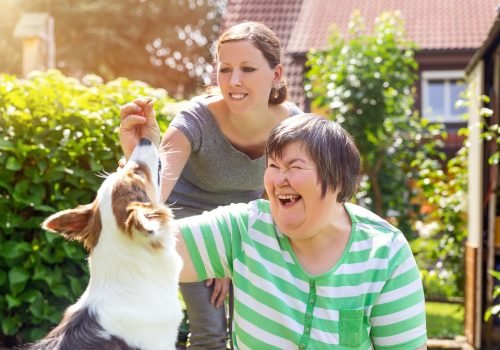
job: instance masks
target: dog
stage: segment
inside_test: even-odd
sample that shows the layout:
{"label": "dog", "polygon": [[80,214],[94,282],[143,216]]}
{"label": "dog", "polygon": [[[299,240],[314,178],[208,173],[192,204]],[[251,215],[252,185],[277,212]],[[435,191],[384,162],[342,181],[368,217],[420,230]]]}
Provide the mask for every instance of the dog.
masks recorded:
{"label": "dog", "polygon": [[88,286],[78,301],[66,310],[62,321],[45,338],[29,346],[29,350],[94,350],[98,349],[123,350],[127,349],[148,350],[174,350],[178,331],[183,314],[178,294],[178,284],[182,261],[175,249],[175,239],[172,228],[173,216],[169,208],[160,202],[161,175],[161,164],[156,147],[147,139],[142,138],[124,167],[107,176],[99,189],[95,200],[90,204],[59,212],[47,218],[41,226],[46,230],[57,233],[70,240],[80,241],[90,253],[88,258],[90,277]]}

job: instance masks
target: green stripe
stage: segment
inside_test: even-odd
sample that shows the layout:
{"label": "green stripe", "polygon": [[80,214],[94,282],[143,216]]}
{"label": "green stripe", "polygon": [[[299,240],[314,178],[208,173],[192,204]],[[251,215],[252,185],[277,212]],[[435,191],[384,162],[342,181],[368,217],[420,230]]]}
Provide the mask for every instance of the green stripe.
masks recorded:
{"label": "green stripe", "polygon": [[193,233],[190,228],[186,226],[182,227],[179,225],[181,231],[183,235],[184,240],[194,266],[198,275],[198,280],[201,281],[207,279],[207,273],[202,259],[198,249],[197,244],[193,235]]}
{"label": "green stripe", "polygon": [[215,242],[214,235],[209,225],[204,225],[200,227],[202,233],[202,237],[206,248],[212,270],[214,271],[215,277],[219,278],[226,277],[222,266],[222,262]]}
{"label": "green stripe", "polygon": [[[238,309],[238,316],[253,324],[258,328],[276,335],[289,340],[296,341],[300,338],[301,334],[297,333],[286,327],[278,320],[272,320],[263,316],[254,310],[247,307],[239,302],[240,301],[235,300],[235,310]],[[238,306],[236,309],[236,304]]]}
{"label": "green stripe", "polygon": [[391,302],[380,305],[376,305],[372,308],[371,315],[374,317],[383,316],[397,312],[403,310],[420,303],[424,301],[424,294],[420,290],[396,300]]}
{"label": "green stripe", "polygon": [[425,312],[416,315],[408,319],[384,326],[372,327],[372,335],[376,337],[384,337],[397,335],[413,329],[425,323]]}
{"label": "green stripe", "polygon": [[379,346],[381,345],[375,346],[377,350],[381,349],[384,350],[402,350],[415,349],[422,346],[426,344],[427,340],[427,339],[426,335],[424,335],[407,342],[401,344],[389,346]]}

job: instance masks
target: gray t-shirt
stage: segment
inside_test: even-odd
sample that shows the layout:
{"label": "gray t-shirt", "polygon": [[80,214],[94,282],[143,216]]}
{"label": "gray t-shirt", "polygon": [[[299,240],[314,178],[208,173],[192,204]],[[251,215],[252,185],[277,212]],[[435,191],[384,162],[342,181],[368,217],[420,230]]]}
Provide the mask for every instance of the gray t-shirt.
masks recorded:
{"label": "gray t-shirt", "polygon": [[[208,96],[200,96],[191,100],[184,110],[177,114],[170,124],[182,132],[187,137],[191,144],[192,152],[167,201],[177,218],[181,218],[200,214],[204,211],[213,209],[219,206],[235,203],[246,203],[261,197],[263,193],[263,176],[265,169],[265,155],[253,160],[244,153],[234,148],[221,132],[207,104]],[[292,102],[285,102],[290,111],[290,116],[296,115],[303,112]]]}

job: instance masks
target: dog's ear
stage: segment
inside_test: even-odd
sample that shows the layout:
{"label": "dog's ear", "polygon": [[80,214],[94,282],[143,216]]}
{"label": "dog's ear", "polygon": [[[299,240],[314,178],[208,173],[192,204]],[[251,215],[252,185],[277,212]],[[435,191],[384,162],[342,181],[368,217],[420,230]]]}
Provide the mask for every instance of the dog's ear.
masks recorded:
{"label": "dog's ear", "polygon": [[133,202],[127,208],[127,218],[125,226],[127,232],[131,234],[133,229],[137,230],[145,234],[150,234],[158,230],[167,222],[170,217],[168,209],[164,207],[159,207],[155,208],[149,203],[145,203]]}
{"label": "dog's ear", "polygon": [[91,250],[97,243],[102,226],[99,212],[97,204],[94,202],[90,204],[78,206],[77,208],[65,210],[52,215],[45,220],[42,224],[42,228],[48,231],[58,233],[70,240],[76,240],[82,242],[87,250]]}

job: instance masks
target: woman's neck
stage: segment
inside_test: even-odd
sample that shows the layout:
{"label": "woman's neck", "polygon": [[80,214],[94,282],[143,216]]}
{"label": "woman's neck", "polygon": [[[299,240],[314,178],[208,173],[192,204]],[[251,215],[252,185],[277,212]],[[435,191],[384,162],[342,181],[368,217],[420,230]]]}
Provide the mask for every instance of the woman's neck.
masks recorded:
{"label": "woman's neck", "polygon": [[305,270],[312,275],[319,275],[325,273],[335,266],[340,259],[349,241],[352,225],[350,218],[343,205],[336,207],[335,212],[330,217],[333,219],[326,225],[308,239],[301,240],[295,239],[290,241],[291,246],[294,251],[297,258]]}

